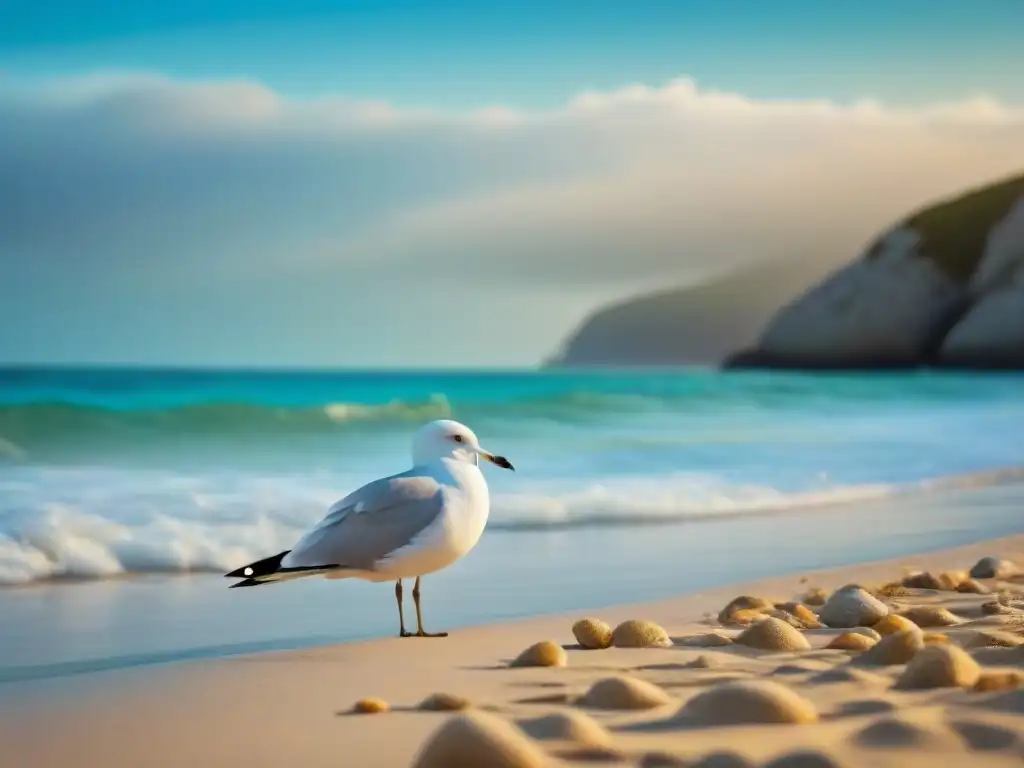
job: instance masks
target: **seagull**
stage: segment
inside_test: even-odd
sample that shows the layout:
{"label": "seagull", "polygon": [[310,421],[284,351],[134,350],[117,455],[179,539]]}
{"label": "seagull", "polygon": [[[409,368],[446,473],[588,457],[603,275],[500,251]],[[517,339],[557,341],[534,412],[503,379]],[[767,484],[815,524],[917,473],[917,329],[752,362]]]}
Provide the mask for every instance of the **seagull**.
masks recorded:
{"label": "seagull", "polygon": [[[230,588],[257,586],[281,581],[321,575],[329,579],[357,578],[373,582],[396,580],[395,592],[400,622],[400,637],[447,637],[447,632],[427,633],[422,624],[420,577],[441,570],[463,557],[479,542],[489,516],[489,490],[479,463],[481,458],[499,467],[515,471],[507,458],[484,451],[472,429],[452,420],[436,420],[421,427],[414,435],[412,449],[413,467],[405,472],[374,480],[333,504],[324,518],[310,530],[290,549],[227,573],[224,577],[244,579]],[[412,593],[417,615],[417,632],[406,632],[403,610],[403,578],[416,577]]]}

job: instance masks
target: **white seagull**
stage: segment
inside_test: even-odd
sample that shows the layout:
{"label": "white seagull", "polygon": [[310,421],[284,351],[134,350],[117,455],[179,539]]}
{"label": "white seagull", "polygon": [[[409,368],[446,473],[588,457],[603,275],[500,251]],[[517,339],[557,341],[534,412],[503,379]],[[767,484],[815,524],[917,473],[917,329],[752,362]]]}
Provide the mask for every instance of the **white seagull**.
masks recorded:
{"label": "white seagull", "polygon": [[[422,426],[413,437],[413,469],[368,483],[334,504],[326,516],[290,549],[225,574],[228,578],[243,578],[231,588],[256,586],[290,579],[321,575],[327,578],[357,578],[375,582],[396,580],[395,592],[400,619],[400,636],[445,637],[448,633],[427,633],[423,628],[420,600],[420,578],[457,562],[474,547],[483,533],[489,514],[489,490],[479,464],[480,457],[504,469],[515,470],[506,458],[484,451],[470,428],[451,420],[437,420]],[[417,612],[417,633],[406,632],[402,607],[403,593],[402,578],[416,578],[412,594]]]}

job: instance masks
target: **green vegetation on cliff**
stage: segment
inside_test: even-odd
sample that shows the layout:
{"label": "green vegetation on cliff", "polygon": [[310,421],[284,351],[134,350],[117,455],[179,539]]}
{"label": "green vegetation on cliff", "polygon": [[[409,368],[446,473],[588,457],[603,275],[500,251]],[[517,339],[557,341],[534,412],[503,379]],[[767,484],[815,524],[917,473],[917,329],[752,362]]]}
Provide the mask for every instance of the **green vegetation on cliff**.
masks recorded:
{"label": "green vegetation on cliff", "polygon": [[[1016,201],[1024,197],[1024,175],[1018,175],[994,184],[984,186],[918,211],[903,220],[900,225],[916,230],[921,236],[921,254],[931,259],[948,275],[959,282],[967,282],[977,267],[983,255],[989,231],[1007,215]],[[867,258],[877,257],[877,249],[872,249]]]}

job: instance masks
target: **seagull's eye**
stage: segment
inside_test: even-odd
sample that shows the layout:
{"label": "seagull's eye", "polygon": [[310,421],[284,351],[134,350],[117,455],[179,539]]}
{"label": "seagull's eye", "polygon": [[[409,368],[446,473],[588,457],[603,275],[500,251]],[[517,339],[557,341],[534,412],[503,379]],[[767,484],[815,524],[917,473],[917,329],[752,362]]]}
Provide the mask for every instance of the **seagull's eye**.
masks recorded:
{"label": "seagull's eye", "polygon": [[454,441],[460,443],[462,443],[464,440],[462,435],[457,434],[453,436]]}

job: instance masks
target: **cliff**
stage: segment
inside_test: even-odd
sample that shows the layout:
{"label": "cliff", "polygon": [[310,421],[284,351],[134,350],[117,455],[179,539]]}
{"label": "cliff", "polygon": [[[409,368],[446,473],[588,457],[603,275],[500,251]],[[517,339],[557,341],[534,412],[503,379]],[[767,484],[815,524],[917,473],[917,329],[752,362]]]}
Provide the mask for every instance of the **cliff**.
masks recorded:
{"label": "cliff", "polygon": [[863,368],[930,365],[987,368],[1024,368],[1024,176],[1015,176],[914,212],[882,234],[856,259],[778,310],[771,318],[753,347],[730,357],[728,366],[819,368]]}
{"label": "cliff", "polygon": [[732,351],[753,341],[764,324],[781,304],[826,274],[833,265],[811,265],[801,260],[748,267],[702,284],[639,296],[600,310],[588,317],[547,362],[548,366],[648,366],[710,363],[719,364]]}

